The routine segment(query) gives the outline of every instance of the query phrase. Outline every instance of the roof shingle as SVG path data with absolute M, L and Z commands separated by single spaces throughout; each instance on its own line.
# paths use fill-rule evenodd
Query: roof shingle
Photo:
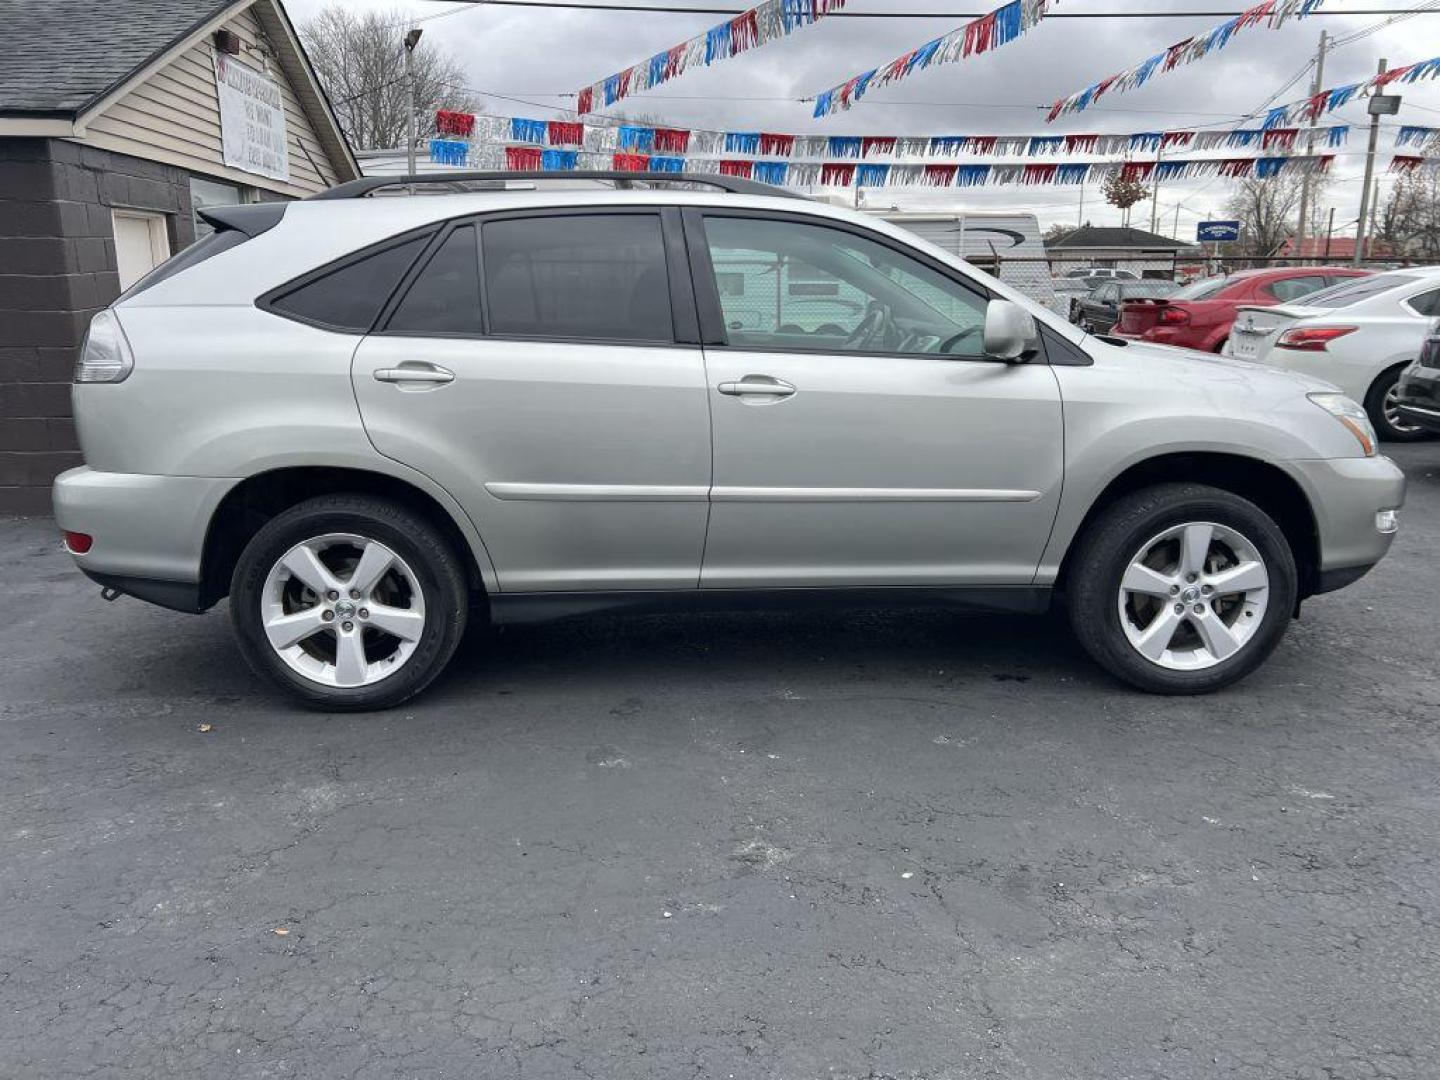
M 1125 227 L 1096 227 L 1087 225 L 1073 230 L 1057 240 L 1046 245 L 1050 248 L 1128 248 L 1151 249 L 1159 248 L 1174 249 L 1189 247 L 1187 243 L 1135 228 Z
M 231 4 L 234 0 L 107 0 L 101 5 L 92 0 L 0 0 L 0 113 L 75 114 Z

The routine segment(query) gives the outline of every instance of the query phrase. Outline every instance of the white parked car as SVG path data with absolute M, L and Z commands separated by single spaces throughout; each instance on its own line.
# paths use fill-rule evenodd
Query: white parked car
M 1418 267 L 1348 281 L 1305 297 L 1303 303 L 1266 307 L 1240 306 L 1224 354 L 1325 379 L 1364 405 L 1382 439 L 1405 441 L 1427 437 L 1425 430 L 1400 416 L 1395 386 L 1403 369 L 1417 357 L 1431 319 L 1440 316 L 1440 267 Z

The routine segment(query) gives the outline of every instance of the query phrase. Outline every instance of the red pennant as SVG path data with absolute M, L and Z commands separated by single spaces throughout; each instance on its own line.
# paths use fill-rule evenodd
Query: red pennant
M 1095 134 L 1076 134 L 1065 136 L 1065 149 L 1067 153 L 1079 151 L 1093 151 L 1097 145 L 1099 136 Z
M 547 140 L 550 145 L 569 146 L 583 146 L 584 134 L 584 125 L 578 122 L 552 121 L 547 122 Z
M 473 114 L 462 112 L 446 110 L 438 110 L 436 116 L 436 129 L 438 133 L 466 136 L 472 135 L 474 128 L 475 118 Z
M 759 151 L 761 155 L 782 156 L 790 156 L 793 151 L 795 136 L 790 134 L 762 133 L 760 135 Z
M 1247 177 L 1253 174 L 1255 158 L 1233 158 L 1222 160 L 1219 167 L 1218 174 L 1223 177 L 1240 178 Z
M 754 161 L 749 159 L 727 159 L 719 161 L 719 175 L 747 178 L 752 176 Z
M 867 136 L 862 138 L 862 156 L 869 157 L 872 153 L 879 154 L 893 154 L 896 144 L 896 137 L 887 137 Z
M 1022 184 L 1046 184 L 1053 183 L 1058 167 L 1056 163 L 1025 164 L 1022 179 Z
M 1161 143 L 1161 149 L 1168 149 L 1174 147 L 1188 147 L 1193 140 L 1194 133 L 1190 131 L 1167 131 L 1162 134 Z
M 587 87 L 578 92 L 577 98 L 577 113 L 583 115 L 593 111 L 593 87 Z
M 925 166 L 923 175 L 925 186 L 931 186 L 944 187 L 953 186 L 958 167 L 957 165 L 941 165 L 931 164 Z
M 850 187 L 853 182 L 856 166 L 852 164 L 842 163 L 825 163 L 822 167 L 821 185 Z
M 506 167 L 511 170 L 527 171 L 540 170 L 543 151 L 537 147 L 522 147 L 513 146 L 505 148 Z
M 1126 162 L 1122 167 L 1122 178 L 1128 181 L 1144 181 L 1149 180 L 1155 169 L 1155 162 L 1151 161 L 1142 162 Z
M 1261 147 L 1266 150 L 1274 148 L 1290 149 L 1294 147 L 1299 132 L 1299 128 L 1274 128 L 1264 132 L 1261 143 Z
M 613 168 L 618 171 L 637 172 L 644 172 L 649 170 L 649 155 L 623 152 L 616 152 L 612 160 Z
M 1425 159 L 1421 156 L 1397 155 L 1392 158 L 1389 168 L 1389 172 L 1400 173 L 1414 171 L 1422 165 Z
M 683 153 L 688 150 L 690 135 L 689 129 L 661 128 L 656 128 L 654 135 L 654 150 L 676 153 Z

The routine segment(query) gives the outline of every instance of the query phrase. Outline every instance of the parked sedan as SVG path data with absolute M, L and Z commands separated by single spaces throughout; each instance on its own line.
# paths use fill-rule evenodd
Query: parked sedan
M 1083 329 L 1094 334 L 1109 333 L 1120 319 L 1120 306 L 1126 301 L 1144 298 L 1157 299 L 1168 297 L 1180 288 L 1175 282 L 1162 280 L 1140 280 L 1136 281 L 1114 281 L 1101 284 L 1076 303 L 1073 321 Z
M 1399 414 L 1404 421 L 1414 424 L 1430 433 L 1440 435 L 1440 318 L 1431 327 L 1431 329 L 1417 361 L 1403 372 L 1397 384 L 1397 405 Z
M 1227 342 L 1239 306 L 1270 306 L 1290 302 L 1353 278 L 1372 276 L 1368 270 L 1330 267 L 1289 267 L 1244 271 L 1194 282 L 1164 299 L 1122 303 L 1115 336 L 1217 353 Z
M 1440 267 L 1415 267 L 1346 282 L 1304 298 L 1303 304 L 1266 307 L 1240 306 L 1225 354 L 1322 378 L 1340 387 L 1348 396 L 1363 403 L 1380 437 L 1396 442 L 1425 438 L 1428 432 L 1399 412 L 1397 385 L 1401 372 L 1418 356 L 1431 319 L 1440 315 Z

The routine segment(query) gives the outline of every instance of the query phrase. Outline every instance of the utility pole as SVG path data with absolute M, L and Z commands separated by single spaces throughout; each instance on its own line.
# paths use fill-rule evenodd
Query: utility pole
M 1366 229 L 1379 133 L 1381 115 L 1392 115 L 1398 111 L 1399 97 L 1376 94 L 1369 99 L 1368 110 L 1371 120 L 1362 193 L 1355 248 L 1351 265 L 1358 267 L 1362 264 Z M 1381 59 L 1378 64 L 1377 75 L 1383 75 L 1388 67 L 1387 59 Z
M 1329 207 L 1328 220 L 1324 249 L 1324 261 L 1328 266 L 1330 255 L 1335 213 L 1335 206 Z
M 407 175 L 416 176 L 416 148 L 418 140 L 416 90 L 413 69 L 413 53 L 423 33 L 420 28 L 411 28 L 404 37 L 405 61 L 405 76 L 408 100 L 407 149 Z M 410 187 L 410 193 L 414 193 L 413 183 Z
M 1160 163 L 1163 159 L 1163 134 L 1162 143 L 1157 148 L 1157 155 L 1154 172 L 1152 174 L 1152 211 L 1150 227 L 1150 233 L 1155 234 L 1158 228 L 1158 194 L 1159 184 L 1158 179 Z
M 1296 237 L 1296 253 L 1303 256 L 1308 224 L 1310 197 L 1310 177 L 1308 173 L 1302 177 L 1298 223 Z M 1321 30 L 1311 93 L 1312 100 L 1323 89 L 1323 76 L 1328 44 L 1327 32 Z M 1313 154 L 1314 146 L 1314 131 L 1318 122 L 1318 114 L 1312 114 L 1309 121 L 1309 131 L 1306 137 L 1306 154 Z

